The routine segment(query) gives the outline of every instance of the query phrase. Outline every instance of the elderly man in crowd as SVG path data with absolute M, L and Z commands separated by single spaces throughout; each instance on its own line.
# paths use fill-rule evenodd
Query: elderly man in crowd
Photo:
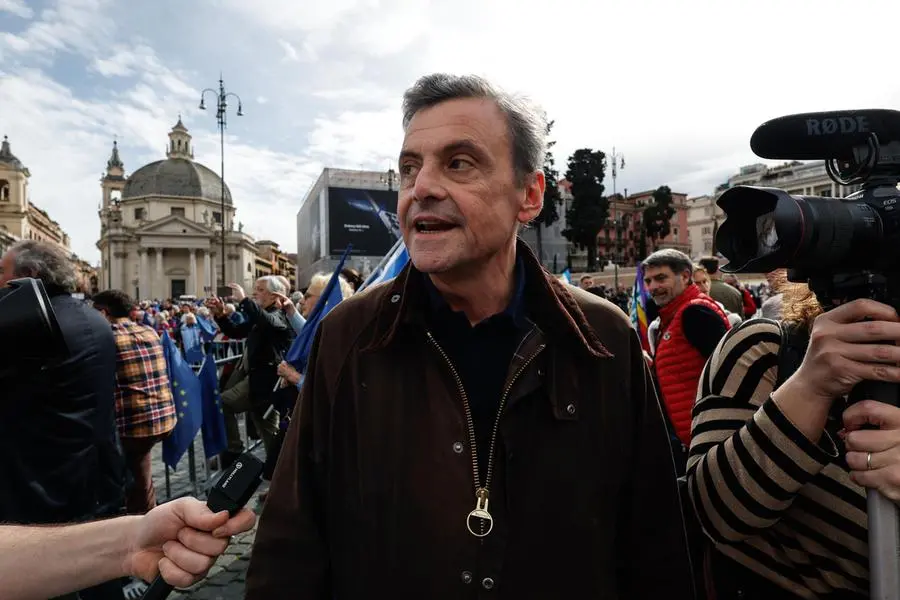
M 272 391 L 278 379 L 276 369 L 290 346 L 294 333 L 283 311 L 279 309 L 278 298 L 287 293 L 284 284 L 275 276 L 267 276 L 256 280 L 252 298 L 248 298 L 240 285 L 230 284 L 234 300 L 238 302 L 240 311 L 245 317 L 245 321 L 237 324 L 225 315 L 224 302 L 219 298 L 211 298 L 206 303 L 222 332 L 230 338 L 247 339 L 240 369 L 244 372 L 241 376 L 237 367 L 233 377 L 246 376 L 246 394 L 226 394 L 223 398 L 230 449 L 223 458 L 226 467 L 239 455 L 240 438 L 233 440 L 237 430 L 235 415 L 249 410 L 268 452 L 271 448 L 277 429 L 277 415 L 272 415 L 267 419 L 262 418 L 270 406 Z
M 670 446 L 639 341 L 626 316 L 608 301 L 553 279 L 516 235 L 521 227 L 539 215 L 543 200 L 546 121 L 534 107 L 479 78 L 431 75 L 421 79 L 405 94 L 398 216 L 411 262 L 397 278 L 339 303 L 319 325 L 302 393 L 284 443 L 246 577 L 249 600 L 302 597 L 319 600 L 383 597 L 437 600 L 478 596 L 523 600 L 556 598 L 687 599 L 694 595 Z

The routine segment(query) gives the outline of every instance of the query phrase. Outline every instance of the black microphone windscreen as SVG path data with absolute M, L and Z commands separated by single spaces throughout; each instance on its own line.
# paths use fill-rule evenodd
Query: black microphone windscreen
M 853 158 L 853 149 L 866 146 L 873 132 L 877 137 L 878 143 L 883 145 L 893 141 L 900 141 L 900 112 L 886 109 L 864 109 L 797 114 L 780 117 L 766 122 L 759 126 L 753 134 L 750 143 L 752 151 L 759 157 L 773 159 L 806 160 L 832 159 L 849 160 Z

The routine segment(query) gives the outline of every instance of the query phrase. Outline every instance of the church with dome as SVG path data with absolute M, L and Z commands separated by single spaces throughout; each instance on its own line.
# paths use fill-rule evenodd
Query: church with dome
M 206 296 L 214 293 L 221 280 L 222 224 L 224 219 L 225 253 L 225 283 L 237 282 L 247 289 L 252 288 L 256 273 L 257 249 L 252 237 L 245 233 L 240 223 L 235 227 L 235 209 L 230 190 L 224 185 L 224 212 L 222 208 L 223 181 L 217 173 L 195 160 L 191 135 L 180 118 L 168 134 L 165 159 L 144 165 L 127 176 L 115 141 L 102 180 L 102 203 L 99 211 L 101 234 L 97 244 L 102 256 L 100 282 L 102 288 L 121 289 L 139 299 L 176 299 L 183 295 Z

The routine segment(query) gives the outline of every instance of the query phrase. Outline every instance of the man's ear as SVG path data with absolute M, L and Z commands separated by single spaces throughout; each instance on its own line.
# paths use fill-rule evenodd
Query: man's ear
M 526 177 L 524 188 L 524 198 L 518 214 L 518 219 L 521 224 L 529 223 L 537 217 L 542 211 L 545 187 L 546 184 L 544 171 L 536 171 Z

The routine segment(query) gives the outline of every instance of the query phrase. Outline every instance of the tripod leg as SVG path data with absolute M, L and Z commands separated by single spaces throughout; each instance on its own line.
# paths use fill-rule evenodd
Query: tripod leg
M 870 599 L 875 600 L 900 600 L 900 558 L 898 558 L 898 544 L 900 544 L 900 516 L 896 505 L 876 490 L 870 489 L 867 494 L 868 529 L 870 573 Z
M 900 516 L 897 505 L 874 489 L 868 489 L 867 495 L 868 532 L 870 579 L 870 599 L 875 600 L 900 600 Z M 900 386 L 891 383 L 864 381 L 855 386 L 850 395 L 850 402 L 869 399 L 896 406 L 900 405 Z

